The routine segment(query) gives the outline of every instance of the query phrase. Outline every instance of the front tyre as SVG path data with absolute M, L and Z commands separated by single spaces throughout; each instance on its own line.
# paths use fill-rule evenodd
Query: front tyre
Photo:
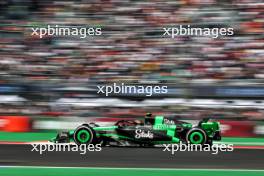
M 86 145 L 93 143 L 95 141 L 96 135 L 94 130 L 88 125 L 82 125 L 78 127 L 77 127 L 74 132 L 73 137 L 75 143 L 79 145 L 84 144 L 88 144 Z
M 207 141 L 207 136 L 205 132 L 205 131 L 200 128 L 195 128 L 191 129 L 187 132 L 186 137 L 186 139 L 187 143 L 191 144 L 195 144 L 204 145 Z

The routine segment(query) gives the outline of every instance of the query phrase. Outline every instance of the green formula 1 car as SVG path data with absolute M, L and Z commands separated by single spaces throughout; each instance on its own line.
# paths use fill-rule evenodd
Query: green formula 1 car
M 67 143 L 73 140 L 77 145 L 84 144 L 95 144 L 100 143 L 104 145 L 131 146 L 135 145 L 138 146 L 152 146 L 158 144 L 169 144 L 178 143 L 181 141 L 185 143 L 196 144 L 200 144 L 202 145 L 207 144 L 211 145 L 214 140 L 221 140 L 220 130 L 219 126 L 219 122 L 209 121 L 209 119 L 205 119 L 199 122 L 199 124 L 195 126 L 190 123 L 185 122 L 176 120 L 162 116 L 155 116 L 154 118 L 148 115 L 144 121 L 120 120 L 115 125 L 111 126 L 100 126 L 96 124 L 92 123 L 88 124 L 83 124 L 75 129 L 67 132 L 60 132 L 55 138 L 51 139 L 52 142 L 59 143 Z

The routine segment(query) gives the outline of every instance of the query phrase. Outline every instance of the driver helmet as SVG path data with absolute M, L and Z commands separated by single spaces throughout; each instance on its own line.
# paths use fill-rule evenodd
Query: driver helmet
M 146 113 L 145 118 L 145 125 L 149 125 L 153 124 L 153 122 L 152 113 Z
M 152 113 L 146 113 L 146 115 L 144 116 L 148 117 L 152 117 Z

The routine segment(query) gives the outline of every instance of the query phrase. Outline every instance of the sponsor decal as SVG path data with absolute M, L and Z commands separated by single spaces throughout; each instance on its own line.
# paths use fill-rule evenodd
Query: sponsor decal
M 152 132 L 139 129 L 135 131 L 135 138 L 137 139 L 142 138 L 146 138 L 153 139 L 154 135 Z
M 172 120 L 171 120 L 164 118 L 164 124 L 169 125 L 175 125 L 175 122 Z

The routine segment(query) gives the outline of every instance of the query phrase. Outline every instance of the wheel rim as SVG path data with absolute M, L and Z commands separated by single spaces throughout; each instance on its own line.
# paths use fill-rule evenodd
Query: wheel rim
M 90 139 L 90 133 L 86 130 L 82 129 L 84 130 L 80 130 L 77 134 L 77 138 L 79 142 L 84 143 L 88 142 Z
M 190 135 L 189 139 L 192 144 L 200 144 L 204 141 L 204 137 L 202 133 L 198 132 L 194 132 Z

